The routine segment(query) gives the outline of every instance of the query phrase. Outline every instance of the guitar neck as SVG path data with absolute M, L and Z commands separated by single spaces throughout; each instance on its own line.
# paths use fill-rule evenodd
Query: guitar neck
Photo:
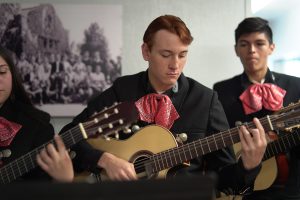
M 172 149 L 153 155 L 150 159 L 149 163 L 145 164 L 146 166 L 146 170 L 148 170 L 148 173 L 155 173 L 160 171 L 164 169 L 170 168 L 182 163 L 188 161 L 192 159 L 206 154 L 232 145 L 236 143 L 240 142 L 239 133 L 239 128 L 236 127 L 231 129 L 200 139 L 194 141 Z M 261 123 L 265 130 L 266 131 L 273 130 L 272 120 L 268 115 L 260 120 Z M 255 124 L 253 122 L 242 124 L 249 128 L 255 128 Z
M 286 133 L 285 135 L 281 136 L 276 140 L 273 141 L 267 145 L 266 151 L 264 155 L 263 160 L 266 160 L 280 153 L 286 152 L 290 149 L 300 144 L 300 131 L 298 130 L 296 130 L 292 133 Z
M 49 144 L 52 143 L 54 144 L 54 140 L 50 140 L 49 142 L 38 147 L 22 156 L 11 162 L 1 168 L 0 169 L 0 184 L 6 184 L 11 182 L 28 172 L 36 167 L 37 167 L 36 158 L 37 154 L 44 148 Z M 60 135 L 65 144 L 66 148 L 68 148 L 85 138 L 85 134 L 83 134 L 81 130 L 82 130 L 81 124 L 78 125 Z

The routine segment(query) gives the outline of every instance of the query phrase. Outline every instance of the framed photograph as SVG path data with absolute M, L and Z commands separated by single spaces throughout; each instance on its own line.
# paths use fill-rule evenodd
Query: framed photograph
M 13 52 L 16 64 L 21 76 L 26 90 L 35 105 L 53 116 L 73 116 L 79 113 L 84 107 L 89 99 L 107 89 L 117 77 L 121 76 L 122 21 L 122 5 L 82 4 L 40 4 L 18 3 L 0 3 L 0 10 L 2 16 L 0 19 L 0 44 Z

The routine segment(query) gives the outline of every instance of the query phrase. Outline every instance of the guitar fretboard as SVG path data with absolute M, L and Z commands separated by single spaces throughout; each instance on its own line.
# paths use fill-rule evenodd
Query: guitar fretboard
M 285 133 L 285 135 L 281 136 L 276 140 L 275 140 L 268 144 L 266 151 L 264 155 L 263 160 L 266 160 L 280 153 L 286 152 L 290 149 L 300 144 L 300 131 L 299 129 L 295 129 L 293 133 Z
M 5 184 L 9 183 L 28 172 L 36 167 L 37 167 L 36 157 L 39 152 L 43 149 L 49 144 L 52 143 L 54 144 L 54 140 L 50 140 L 49 142 L 38 147 L 24 155 L 15 160 L 0 168 L 0 184 Z M 66 148 L 68 148 L 80 141 L 84 138 L 80 130 L 79 126 L 76 126 L 60 135 L 65 144 Z
M 152 174 L 160 171 L 164 169 L 170 168 L 192 159 L 206 154 L 232 145 L 240 141 L 239 134 L 239 128 L 236 127 L 201 139 L 196 140 L 190 143 L 168 150 L 162 152 L 154 155 L 145 163 L 146 171 L 150 169 Z M 273 116 L 267 116 L 260 119 L 260 121 L 265 130 L 265 131 L 269 131 L 276 125 L 272 123 L 278 118 L 273 118 Z M 255 124 L 252 122 L 248 123 L 243 123 L 248 128 L 255 128 Z

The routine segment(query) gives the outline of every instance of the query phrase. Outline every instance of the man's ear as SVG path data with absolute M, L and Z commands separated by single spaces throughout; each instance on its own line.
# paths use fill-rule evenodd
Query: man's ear
M 272 54 L 275 48 L 275 44 L 273 43 L 271 44 L 270 45 L 269 50 L 270 48 L 269 55 L 271 55 Z
M 150 51 L 148 45 L 145 43 L 143 43 L 141 47 L 143 57 L 145 61 L 148 61 L 149 59 Z

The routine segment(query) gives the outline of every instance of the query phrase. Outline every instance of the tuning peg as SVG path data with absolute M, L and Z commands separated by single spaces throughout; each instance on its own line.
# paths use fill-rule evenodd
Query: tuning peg
M 119 123 L 121 126 L 124 122 L 124 120 L 123 119 L 119 119 Z
M 242 126 L 242 122 L 240 121 L 236 121 L 235 124 L 235 126 L 240 127 L 238 126 Z
M 115 134 L 115 138 L 118 139 L 119 139 L 119 134 L 116 130 Z
M 11 156 L 11 154 L 12 154 L 10 149 L 5 149 L 1 151 L 0 152 L 0 159 L 5 158 L 7 158 Z
M 112 123 L 109 123 L 108 126 L 111 130 L 113 127 L 114 127 Z
M 99 134 L 100 133 L 104 132 L 103 131 L 103 130 L 100 126 L 98 129 Z
M 124 133 L 127 134 L 131 133 L 133 131 L 127 127 L 126 126 L 123 130 Z
M 110 141 L 110 137 L 106 136 L 108 135 L 103 135 L 103 136 L 106 141 Z
M 136 132 L 140 130 L 140 127 L 137 125 L 133 125 L 132 128 L 132 132 Z
M 114 110 L 115 115 L 116 114 L 120 113 L 119 112 L 119 111 L 116 107 Z
M 107 113 L 105 113 L 104 116 L 104 118 L 108 119 L 107 118 L 109 117 Z
M 177 134 L 176 141 L 180 143 L 182 143 L 186 141 L 187 141 L 187 134 L 185 133 L 180 133 L 182 134 Z

